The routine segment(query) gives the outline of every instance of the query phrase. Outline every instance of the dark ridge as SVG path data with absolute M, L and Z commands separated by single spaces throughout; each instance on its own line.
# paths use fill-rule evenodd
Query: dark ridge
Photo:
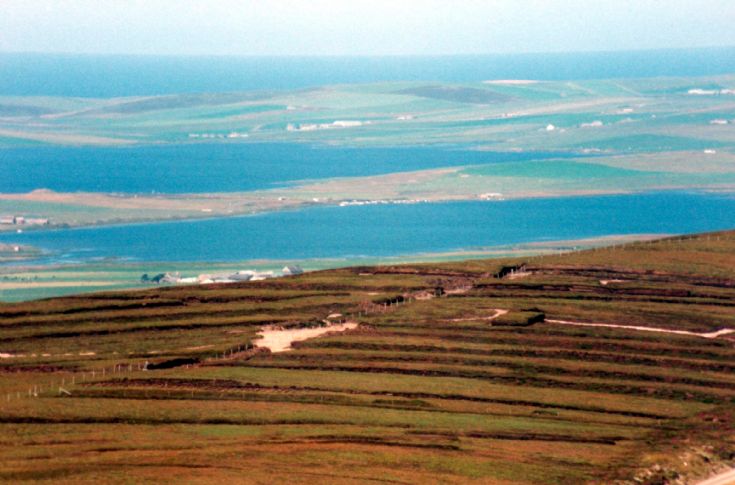
M 536 346 L 556 347 L 562 349 L 616 352 L 635 352 L 647 355 L 659 356 L 665 353 L 670 356 L 681 358 L 696 358 L 717 361 L 724 360 L 729 362 L 733 356 L 729 354 L 721 354 L 700 349 L 693 346 L 689 347 L 635 345 L 631 343 L 621 343 L 614 340 L 610 342 L 569 338 L 562 340 L 555 338 L 544 339 L 540 338 L 508 337 L 494 334 L 490 336 L 482 335 L 459 335 L 438 331 L 433 333 L 425 332 L 413 332 L 399 335 L 427 338 L 436 338 L 446 341 L 493 345 L 503 344 L 516 345 L 523 347 Z M 372 333 L 377 336 L 394 336 L 395 334 L 380 331 Z
M 215 106 L 268 99 L 273 94 L 266 92 L 234 92 L 232 93 L 202 93 L 159 96 L 130 101 L 112 105 L 101 108 L 93 111 L 100 113 L 108 113 L 131 114 L 151 111 L 193 107 L 200 106 Z
M 269 386 L 253 383 L 243 383 L 239 381 L 224 379 L 189 379 L 169 378 L 135 379 L 122 378 L 103 383 L 98 382 L 94 383 L 94 387 L 117 386 L 132 386 L 201 388 L 219 390 L 232 389 L 249 390 L 327 392 L 381 396 L 392 396 L 410 399 L 435 399 L 476 402 L 534 407 L 548 409 L 556 409 L 597 413 L 662 420 L 672 418 L 667 415 L 643 412 L 632 411 L 612 410 L 596 406 L 584 406 L 542 402 L 518 399 L 488 398 L 458 394 L 390 391 L 369 391 L 310 386 Z
M 297 342 L 293 347 L 301 349 L 330 349 L 404 352 L 453 353 L 468 355 L 543 358 L 590 362 L 604 362 L 625 365 L 639 365 L 656 367 L 681 368 L 690 370 L 720 372 L 735 372 L 735 364 L 725 363 L 700 363 L 677 359 L 663 358 L 646 358 L 624 354 L 600 353 L 580 351 L 545 350 L 513 349 L 492 349 L 484 350 L 461 347 L 443 347 L 427 345 L 401 344 L 387 344 L 355 342 L 345 342 L 325 340 L 312 342 Z
M 514 376 L 501 376 L 479 371 L 464 370 L 410 369 L 391 367 L 345 366 L 334 365 L 314 366 L 279 364 L 271 365 L 250 361 L 248 366 L 260 368 L 268 368 L 369 373 L 406 375 L 438 377 L 454 377 L 480 380 L 522 386 L 542 388 L 554 388 L 631 395 L 654 397 L 665 399 L 685 400 L 716 404 L 735 402 L 735 397 L 725 397 L 700 391 L 683 390 L 668 388 L 660 388 L 646 387 L 622 384 L 585 382 L 570 382 L 538 377 Z
M 148 364 L 147 369 L 150 370 L 155 370 L 170 369 L 187 365 L 191 365 L 198 364 L 201 360 L 194 358 L 177 358 L 175 359 L 168 360 L 161 362 Z
M 454 86 L 430 85 L 400 90 L 395 92 L 397 94 L 410 95 L 453 102 L 475 104 L 495 104 L 507 102 L 514 98 L 496 92 L 489 89 L 471 88 L 459 86 Z
M 723 389 L 735 390 L 735 382 L 709 380 L 635 373 L 580 369 L 572 370 L 559 367 L 530 363 L 520 363 L 497 360 L 473 360 L 461 358 L 443 357 L 438 357 L 427 355 L 402 355 L 392 356 L 360 355 L 358 360 L 353 356 L 340 354 L 314 355 L 292 354 L 280 357 L 273 362 L 307 362 L 319 365 L 331 365 L 330 362 L 350 361 L 400 363 L 424 363 L 430 365 L 457 365 L 465 367 L 491 367 L 508 369 L 530 373 L 547 374 L 559 376 L 574 376 L 587 378 L 616 379 L 656 383 L 664 383 Z

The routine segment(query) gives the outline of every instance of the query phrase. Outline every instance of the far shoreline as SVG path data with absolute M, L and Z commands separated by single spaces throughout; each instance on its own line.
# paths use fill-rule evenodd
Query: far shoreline
M 704 195 L 735 194 L 735 187 L 726 186 L 720 187 L 666 187 L 646 189 L 600 189 L 511 193 L 490 194 L 497 197 L 482 198 L 482 195 L 466 194 L 429 195 L 415 199 L 394 198 L 376 199 L 345 198 L 337 199 L 328 198 L 316 201 L 305 198 L 282 201 L 272 195 L 270 202 L 278 202 L 273 205 L 229 213 L 206 211 L 191 214 L 130 217 L 126 219 L 116 218 L 108 220 L 51 223 L 45 226 L 0 224 L 0 242 L 8 244 L 12 234 L 24 234 L 40 232 L 53 232 L 87 230 L 99 228 L 167 224 L 234 219 L 286 212 L 293 212 L 321 208 L 337 208 L 349 205 L 439 204 L 457 202 L 470 202 L 501 203 L 507 201 L 554 199 L 653 194 L 658 193 L 688 193 Z M 187 196 L 202 199 L 212 196 L 256 198 L 252 193 L 228 193 L 204 194 L 184 194 L 173 196 L 169 194 L 163 194 L 156 200 L 187 200 Z M 89 197 L 119 197 L 132 198 L 130 194 L 80 193 L 64 193 L 50 192 L 55 196 L 60 196 L 83 199 Z M 43 198 L 26 199 L 31 192 L 22 194 L 0 194 L 0 200 L 25 200 L 42 201 Z
M 245 270 L 276 271 L 285 266 L 298 265 L 308 272 L 365 266 L 387 266 L 407 264 L 450 263 L 472 260 L 518 258 L 533 258 L 548 255 L 556 255 L 574 251 L 615 246 L 633 242 L 645 242 L 670 237 L 672 234 L 616 234 L 582 239 L 541 241 L 493 246 L 482 248 L 431 253 L 417 253 L 388 256 L 379 256 L 288 259 L 258 259 L 234 261 L 93 261 L 70 263 L 35 264 L 31 261 L 21 264 L 0 266 L 0 305 L 24 301 L 91 293 L 125 290 L 143 290 L 157 287 L 188 286 L 192 284 L 160 284 L 141 283 L 140 278 L 141 274 L 171 273 L 175 272 L 193 276 L 199 273 L 219 273 Z

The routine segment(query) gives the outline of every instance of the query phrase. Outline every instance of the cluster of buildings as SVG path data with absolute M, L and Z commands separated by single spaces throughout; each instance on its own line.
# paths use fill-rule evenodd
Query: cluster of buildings
M 189 133 L 188 136 L 189 138 L 214 139 L 222 139 L 249 138 L 249 133 L 231 132 L 227 134 L 217 133 Z
M 363 200 L 356 199 L 339 202 L 339 207 L 353 206 L 376 205 L 404 204 L 412 204 L 427 203 L 430 201 L 427 199 L 398 199 L 376 200 Z
M 582 128 L 590 128 L 601 127 L 605 124 L 600 120 L 596 120 L 588 123 L 584 123 L 580 124 L 581 129 Z
M 233 273 L 211 274 L 202 274 L 192 277 L 182 277 L 179 272 L 171 273 L 161 273 L 151 277 L 145 273 L 141 278 L 141 282 L 145 283 L 166 284 L 202 284 L 225 283 L 232 283 L 254 281 L 259 281 L 277 277 L 298 275 L 304 272 L 300 266 L 296 265 L 286 265 L 280 272 L 268 271 L 244 270 Z
M 706 89 L 696 88 L 688 90 L 687 94 L 692 95 L 735 95 L 735 89 Z
M 492 192 L 488 193 L 484 193 L 479 195 L 480 200 L 491 201 L 500 201 L 505 200 L 505 199 L 502 193 L 499 193 Z
M 329 129 L 340 128 L 347 128 L 360 127 L 371 122 L 364 122 L 356 120 L 338 120 L 331 123 L 310 123 L 298 124 L 290 123 L 286 126 L 287 131 L 312 131 Z
M 19 226 L 23 225 L 28 226 L 46 226 L 50 223 L 49 219 L 45 218 L 36 218 L 20 216 L 12 215 L 2 215 L 0 218 L 0 225 L 17 225 Z

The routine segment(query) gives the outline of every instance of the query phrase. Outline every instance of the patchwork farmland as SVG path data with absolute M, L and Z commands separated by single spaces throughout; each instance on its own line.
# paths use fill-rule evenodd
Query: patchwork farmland
M 735 254 L 735 231 L 533 258 L 339 269 L 262 282 L 100 293 L 0 306 L 0 481 L 64 483 L 90 482 L 123 483 L 156 482 L 219 483 L 226 480 L 253 482 L 428 483 L 663 483 L 667 480 L 691 481 L 730 465 L 735 458 L 735 335 Z M 357 327 L 294 343 L 291 350 L 274 353 L 258 345 L 262 330 L 313 328 L 346 321 Z

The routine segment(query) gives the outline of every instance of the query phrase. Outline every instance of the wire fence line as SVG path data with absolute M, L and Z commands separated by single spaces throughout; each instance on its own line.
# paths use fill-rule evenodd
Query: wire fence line
M 92 382 L 110 376 L 125 374 L 147 370 L 148 361 L 141 362 L 132 362 L 116 364 L 110 367 L 106 367 L 98 368 L 76 372 L 63 372 L 58 380 L 53 380 L 45 382 L 41 384 L 33 384 L 28 386 L 27 390 L 22 391 L 6 392 L 4 401 L 9 402 L 25 398 L 34 398 L 52 395 L 71 395 L 70 388 L 80 383 Z
M 82 383 L 98 382 L 111 376 L 149 371 L 149 360 L 142 361 L 113 364 L 113 366 L 75 372 L 63 373 L 58 380 L 28 386 L 26 390 L 18 390 L 5 393 L 5 400 L 0 393 L 0 402 L 8 403 L 23 399 L 45 396 L 72 395 L 70 388 Z M 418 300 L 447 296 L 445 291 L 469 291 L 472 287 L 465 284 L 459 284 L 455 287 L 443 288 L 440 294 L 425 289 L 394 296 L 381 303 L 367 302 L 360 303 L 360 310 L 346 313 L 339 319 L 330 323 L 342 324 L 361 319 L 370 315 L 388 313 L 399 306 L 412 303 Z M 683 235 L 589 248 L 585 250 L 571 249 L 554 254 L 532 255 L 525 258 L 531 260 L 553 256 L 562 256 L 584 252 L 636 250 L 640 248 L 656 244 L 666 248 L 694 240 L 713 242 L 731 240 L 732 238 L 715 233 L 703 235 Z M 204 362 L 210 363 L 237 358 L 259 347 L 251 341 L 229 347 Z M 197 364 L 185 364 L 180 367 L 189 368 Z
M 146 360 L 133 362 L 118 363 L 108 367 L 96 368 L 75 372 L 64 372 L 56 379 L 37 384 L 29 384 L 27 389 L 5 392 L 4 400 L 0 395 L 0 402 L 9 403 L 24 399 L 57 396 L 72 396 L 71 389 L 79 384 L 96 382 L 100 382 L 113 376 L 127 375 L 156 370 L 156 365 Z M 364 302 L 360 305 L 360 310 L 346 313 L 333 323 L 344 323 L 361 319 L 370 315 L 386 313 L 399 306 L 414 302 L 418 299 L 419 293 L 426 293 L 424 290 L 394 297 L 382 303 Z M 249 341 L 229 347 L 210 358 L 205 360 L 206 363 L 214 363 L 239 357 L 244 353 L 254 351 L 259 346 Z M 197 364 L 189 363 L 178 366 L 188 369 Z

